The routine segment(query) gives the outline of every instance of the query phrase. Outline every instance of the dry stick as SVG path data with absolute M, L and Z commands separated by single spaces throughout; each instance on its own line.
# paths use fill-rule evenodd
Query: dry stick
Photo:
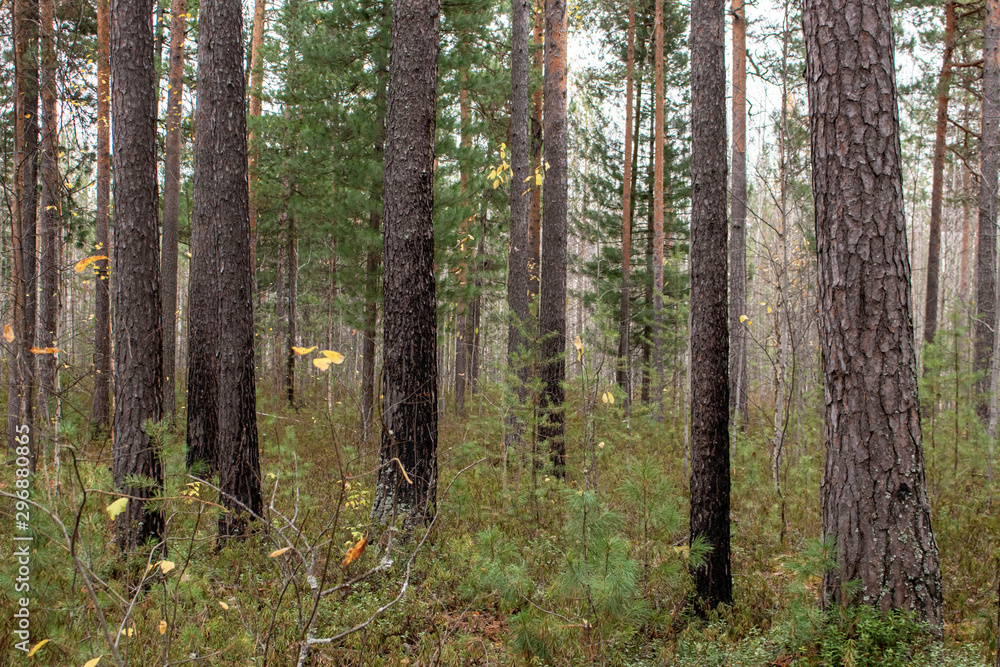
M 378 609 L 365 621 L 332 637 L 324 638 L 316 638 L 308 636 L 303 644 L 297 666 L 303 667 L 308 657 L 310 648 L 315 645 L 327 645 L 338 641 L 367 627 L 383 613 L 397 603 L 405 593 L 408 588 L 413 563 L 434 527 L 441 512 L 436 512 L 422 538 L 407 562 L 403 583 L 395 598 Z M 483 457 L 460 470 L 454 477 L 442 497 L 447 497 L 455 481 L 464 473 L 487 459 Z

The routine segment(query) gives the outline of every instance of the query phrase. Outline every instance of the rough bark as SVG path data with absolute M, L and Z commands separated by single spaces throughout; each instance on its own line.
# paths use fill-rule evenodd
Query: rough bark
M 703 536 L 712 547 L 703 566 L 692 570 L 698 596 L 707 609 L 732 602 L 732 580 L 730 566 L 729 387 L 728 377 L 727 276 L 727 181 L 724 46 L 725 0 L 694 0 L 691 5 L 691 92 L 692 126 L 691 171 L 692 175 L 690 265 L 691 413 L 691 479 L 690 540 Z
M 109 236 L 109 213 L 111 180 L 110 121 L 110 13 L 109 0 L 97 0 L 98 71 L 97 84 L 97 111 L 95 251 L 97 255 L 110 257 Z M 110 413 L 111 353 L 109 260 L 95 261 L 95 296 L 94 395 L 91 418 L 92 427 L 96 432 L 108 429 Z
M 564 401 L 566 318 L 567 224 L 567 60 L 566 48 L 567 20 L 565 0 L 547 0 L 545 8 L 544 73 L 544 160 L 546 168 L 543 184 L 544 207 L 543 220 L 541 293 L 539 307 L 540 359 L 540 378 L 544 384 L 540 404 L 542 413 L 539 434 L 542 441 L 547 446 L 556 476 L 565 477 Z
M 632 182 L 633 162 L 632 158 L 633 130 L 633 90 L 635 47 L 635 7 L 630 1 L 628 20 L 626 79 L 626 104 L 625 137 L 623 145 L 624 163 L 622 217 L 622 281 L 619 326 L 619 342 L 616 375 L 616 382 L 624 391 L 626 408 L 630 402 L 629 355 L 630 347 L 630 276 L 632 209 Z
M 542 187 L 536 183 L 536 179 L 532 177 L 529 181 L 532 188 L 532 196 L 528 232 L 528 282 L 529 304 L 535 304 L 539 294 L 541 261 L 540 253 L 541 233 L 541 205 Z M 543 86 L 537 86 L 532 94 L 531 127 L 532 175 L 538 174 L 545 175 L 542 165 L 543 137 Z M 539 0 L 533 11 L 533 46 L 534 50 L 532 67 L 537 77 L 543 78 L 543 41 L 545 22 L 545 0 Z M 534 377 L 537 372 L 537 368 L 532 368 L 530 377 Z
M 178 239 L 180 194 L 180 165 L 182 142 L 181 128 L 185 33 L 186 29 L 186 0 L 172 0 L 171 13 L 170 59 L 168 73 L 168 99 L 165 120 L 165 134 L 163 216 L 161 238 L 161 282 L 163 333 L 164 414 L 173 415 L 175 411 L 175 367 L 177 291 Z
M 53 0 L 41 0 L 39 4 L 41 54 L 40 81 L 42 120 L 39 162 L 41 193 L 39 204 L 39 317 L 36 344 L 42 348 L 56 347 L 58 337 L 60 284 L 60 236 L 58 166 L 58 121 L 56 113 L 56 62 Z M 37 358 L 39 382 L 39 404 L 43 415 L 51 426 L 54 415 L 57 388 L 57 358 L 55 354 L 39 354 Z
M 114 422 L 114 481 L 117 489 L 130 497 L 125 511 L 115 520 L 117 543 L 123 552 L 160 538 L 164 524 L 163 511 L 151 508 L 145 500 L 163 491 L 163 473 L 159 456 L 159 446 L 146 431 L 146 423 L 159 421 L 162 415 L 162 360 L 157 213 L 155 66 L 154 62 L 151 0 L 112 0 L 110 24 L 113 137 L 114 147 L 114 189 L 116 242 L 114 252 L 114 363 L 115 371 Z M 141 476 L 151 482 L 153 486 L 127 486 L 126 477 Z
M 465 399 L 471 348 L 470 317 L 467 295 L 468 277 L 466 250 L 464 242 L 461 243 L 458 276 L 459 286 L 458 309 L 456 320 L 456 334 L 454 380 L 456 411 L 459 416 L 465 416 Z M 468 90 L 463 87 L 459 92 L 461 148 L 466 149 L 471 148 L 471 135 L 469 131 L 469 103 Z M 460 169 L 460 187 L 463 199 L 467 199 L 468 174 L 467 162 L 463 159 Z M 463 213 L 459 231 L 460 238 L 467 238 L 469 216 Z M 463 86 L 468 75 L 464 70 L 461 74 Z
M 253 305 L 253 280 L 247 171 L 246 102 L 243 55 L 242 6 L 240 0 L 208 0 L 200 6 L 200 35 L 210 36 L 210 40 L 199 39 L 198 132 L 205 132 L 212 142 L 212 151 L 200 152 L 202 158 L 211 158 L 211 181 L 201 190 L 203 211 L 210 212 L 220 240 L 217 251 L 218 267 L 219 321 L 224 323 L 218 339 L 218 456 L 216 465 L 222 502 L 228 511 L 219 518 L 219 535 L 238 535 L 244 533 L 248 521 L 261 514 L 262 502 L 255 397 Z
M 746 153 L 746 31 L 745 0 L 732 0 L 733 32 L 732 161 L 731 227 L 730 236 L 730 299 L 729 303 L 731 348 L 730 353 L 730 406 L 741 428 L 745 429 L 749 418 L 748 385 L 748 333 L 745 325 L 739 318 L 747 313 L 746 278 L 746 224 L 747 202 Z
M 35 359 L 28 349 L 35 345 L 35 323 L 37 311 L 36 240 L 37 200 L 38 96 L 38 0 L 15 0 L 11 3 L 15 74 L 14 86 L 12 92 L 14 100 L 14 175 L 15 189 L 12 234 L 14 249 L 15 290 L 16 370 L 10 374 L 8 409 L 8 442 L 14 442 L 18 426 L 27 425 L 34 431 L 35 376 Z M 33 437 L 29 458 L 34 472 L 36 460 Z
M 285 388 L 287 402 L 289 407 L 295 408 L 295 371 L 296 355 L 293 348 L 296 344 L 296 314 L 298 265 L 296 220 L 294 211 L 288 210 L 286 218 L 285 240 L 286 246 L 286 293 L 287 297 L 286 310 L 286 338 L 285 351 L 286 355 Z
M 819 312 L 826 409 L 825 414 L 826 465 L 821 491 L 824 538 L 836 545 L 836 567 L 824 575 L 822 594 L 824 605 L 862 603 L 883 609 L 911 609 L 940 632 L 942 619 L 941 574 L 925 485 L 910 290 L 910 272 L 904 216 L 892 28 L 889 0 L 806 0 L 803 13 L 806 53 L 806 76 L 811 120 L 812 172 L 819 271 Z M 858 582 L 858 596 L 848 600 L 844 583 Z
M 265 21 L 266 0 L 255 0 L 251 42 L 251 61 L 249 101 L 249 117 L 260 118 L 262 110 L 261 95 L 262 91 L 263 67 L 262 43 Z M 251 241 L 251 265 L 255 270 L 256 262 L 257 216 L 256 186 L 258 181 L 257 162 L 260 155 L 254 131 L 251 127 L 248 134 L 248 169 L 250 197 L 249 218 Z
M 976 385 L 978 395 L 976 409 L 980 419 L 985 425 L 989 417 L 990 367 L 994 345 L 996 321 L 996 276 L 997 250 L 996 243 L 998 164 L 1000 157 L 1000 141 L 998 137 L 998 123 L 1000 119 L 1000 28 L 1000 0 L 988 0 L 983 42 L 982 114 L 981 119 L 980 181 L 976 278 L 976 304 L 977 312 L 974 329 L 975 344 L 972 370 L 979 375 Z
M 937 112 L 932 177 L 931 210 L 925 297 L 924 342 L 933 343 L 938 325 L 939 277 L 940 270 L 941 226 L 943 189 L 943 174 L 950 85 L 952 74 L 952 57 L 955 41 L 955 4 L 950 0 L 945 5 L 946 20 L 945 25 L 943 62 L 938 84 Z
M 437 471 L 437 342 L 433 220 L 434 140 L 439 18 L 439 0 L 396 0 L 392 6 L 391 40 L 384 181 L 384 354 L 383 419 L 388 429 L 383 432 L 377 485 L 372 510 L 372 519 L 385 525 L 398 517 L 411 526 L 428 520 L 435 510 Z

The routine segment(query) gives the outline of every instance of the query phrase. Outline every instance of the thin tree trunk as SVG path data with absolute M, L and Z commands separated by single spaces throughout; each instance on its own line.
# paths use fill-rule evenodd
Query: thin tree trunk
M 39 316 L 37 342 L 38 347 L 53 348 L 57 346 L 60 303 L 60 261 L 60 231 L 57 159 L 58 153 L 58 120 L 56 114 L 56 62 L 53 0 L 40 0 L 41 81 L 42 125 L 39 160 L 41 187 L 39 231 L 40 252 L 39 275 Z M 57 358 L 55 354 L 37 354 L 39 377 L 39 402 L 42 413 L 51 427 L 55 416 L 54 407 L 57 391 Z
M 392 6 L 392 34 L 385 158 L 384 267 L 384 420 L 388 429 L 383 432 L 378 476 L 371 518 L 384 526 L 400 516 L 409 527 L 428 520 L 435 510 L 437 471 L 437 344 L 433 216 L 434 144 L 439 12 L 438 0 L 396 0 Z
M 458 277 L 459 284 L 458 311 L 456 318 L 456 327 L 454 383 L 456 411 L 459 416 L 465 416 L 465 397 L 468 374 L 470 343 L 469 319 L 467 294 L 468 278 L 465 241 L 461 241 Z M 460 120 L 461 148 L 466 149 L 471 148 L 471 136 L 469 132 L 469 107 L 468 90 L 463 87 L 460 91 Z M 460 187 L 464 204 L 467 197 L 468 177 L 467 161 L 463 160 L 460 169 Z M 459 236 L 463 239 L 467 238 L 469 217 L 464 210 L 459 228 Z M 462 71 L 461 78 L 464 85 L 468 73 Z
M 691 358 L 691 479 L 690 540 L 705 539 L 713 546 L 703 565 L 692 571 L 699 599 L 707 609 L 732 602 L 732 580 L 730 566 L 729 387 L 728 375 L 727 280 L 727 179 L 725 113 L 724 0 L 695 0 L 691 6 L 691 104 L 692 126 L 691 165 L 692 176 L 690 266 Z
M 643 404 L 648 405 L 650 401 L 652 370 L 651 364 L 653 332 L 652 322 L 648 319 L 648 315 L 653 309 L 653 260 L 654 252 L 653 248 L 654 206 L 654 180 L 653 175 L 655 171 L 654 161 L 655 151 L 655 110 L 650 116 L 649 151 L 647 199 L 646 244 L 645 252 L 646 272 L 644 295 L 645 310 L 647 319 L 644 329 L 642 352 L 642 375 L 640 397 Z
M 95 221 L 96 255 L 110 257 L 109 236 L 109 214 L 111 179 L 110 126 L 110 13 L 109 0 L 97 0 L 98 70 L 97 91 L 96 202 Z M 111 356 L 109 260 L 100 260 L 95 263 L 95 295 L 94 398 L 92 408 L 92 427 L 97 433 L 108 428 L 110 409 Z
M 117 544 L 124 553 L 161 538 L 164 524 L 163 511 L 147 501 L 163 491 L 163 473 L 159 455 L 160 444 L 152 440 L 146 429 L 147 421 L 159 421 L 162 415 L 162 360 L 157 213 L 155 65 L 153 61 L 152 0 L 113 0 L 110 25 L 114 171 L 115 230 L 114 333 L 115 374 L 113 472 L 116 489 L 130 497 L 126 510 L 116 518 Z M 131 486 L 127 479 L 140 475 L 152 481 L 152 485 Z
M 261 116 L 262 109 L 261 96 L 262 92 L 263 66 L 262 44 L 265 22 L 266 0 L 255 0 L 251 42 L 251 63 L 249 101 L 249 117 L 256 119 Z M 249 209 L 249 218 L 251 241 L 251 267 L 256 267 L 257 221 L 258 215 L 257 190 L 258 179 L 257 166 L 259 155 L 259 148 L 253 126 L 254 121 L 250 121 L 251 125 L 248 135 L 248 163 L 250 200 Z
M 980 374 L 976 387 L 978 394 L 976 409 L 982 423 L 986 425 L 989 409 L 988 395 L 991 390 L 989 369 L 994 343 L 996 320 L 996 273 L 997 249 L 996 244 L 998 160 L 1000 156 L 1000 141 L 998 137 L 998 123 L 1000 115 L 1000 25 L 1000 0 L 988 0 L 983 45 L 984 52 L 983 61 L 980 169 L 980 180 L 976 290 L 975 347 L 972 372 Z
M 746 31 L 745 0 L 732 0 L 733 32 L 732 165 L 731 223 L 730 244 L 730 327 L 731 343 L 730 366 L 730 407 L 741 429 L 746 430 L 749 415 L 748 388 L 748 335 L 746 324 L 740 319 L 747 313 L 746 276 L 746 225 L 747 203 L 746 154 Z
M 655 87 L 654 133 L 655 153 L 654 159 L 653 246 L 653 326 L 652 357 L 655 379 L 651 387 L 656 399 L 655 417 L 659 422 L 663 416 L 663 254 L 664 238 L 663 221 L 664 135 L 663 118 L 664 108 L 663 35 L 663 0 L 656 0 L 654 35 Z
M 821 495 L 824 539 L 835 547 L 836 567 L 824 574 L 821 597 L 825 606 L 864 603 L 880 608 L 912 610 L 940 634 L 942 621 L 941 573 L 925 484 L 914 338 L 910 298 L 910 273 L 902 192 L 901 160 L 890 4 L 888 0 L 806 0 L 803 9 L 807 83 L 811 125 L 812 171 L 819 273 L 819 321 L 826 394 L 825 436 L 827 452 Z
M 971 231 L 969 198 L 972 192 L 972 174 L 968 166 L 964 165 L 961 168 L 961 183 L 962 228 L 961 243 L 959 295 L 963 301 L 968 298 L 970 281 L 970 265 L 969 260 L 971 241 Z
M 635 46 L 635 7 L 631 1 L 629 7 L 626 76 L 626 104 L 625 139 L 623 144 L 624 162 L 622 218 L 622 281 L 619 326 L 619 342 L 616 375 L 617 383 L 624 391 L 626 408 L 630 403 L 629 361 L 630 341 L 630 279 L 632 194 L 633 92 Z
M 286 239 L 286 292 L 287 296 L 286 313 L 286 361 L 285 384 L 286 397 L 289 407 L 295 408 L 295 367 L 296 355 L 293 348 L 296 344 L 296 316 L 298 263 L 296 221 L 294 211 L 289 210 L 287 214 Z
M 528 291 L 530 304 L 535 304 L 539 294 L 541 261 L 540 251 L 541 235 L 541 204 L 542 188 L 537 182 L 537 178 L 529 179 L 532 189 L 532 196 L 528 232 L 528 247 L 529 251 L 528 264 Z M 542 164 L 543 138 L 543 86 L 537 86 L 533 93 L 532 104 L 531 126 L 532 175 L 543 178 L 546 174 Z M 533 69 L 538 79 L 543 77 L 543 67 L 545 15 L 545 0 L 537 0 L 533 15 L 533 42 L 534 46 Z M 539 369 L 531 368 L 531 378 L 535 377 Z
M 545 177 L 543 182 L 545 205 L 543 215 L 544 234 L 542 240 L 542 276 L 539 318 L 542 394 L 540 402 L 542 417 L 538 433 L 547 445 L 556 476 L 565 477 L 564 403 L 566 316 L 567 220 L 567 107 L 566 50 L 567 20 L 565 0 L 547 0 L 545 9 L 544 144 Z
M 928 266 L 926 280 L 925 302 L 924 343 L 933 343 L 938 325 L 939 277 L 940 267 L 941 227 L 943 188 L 943 173 L 950 85 L 952 73 L 952 57 L 955 41 L 955 5 L 953 0 L 947 0 L 945 7 L 946 19 L 945 26 L 943 62 L 938 85 L 937 115 L 933 162 L 930 225 L 930 235 L 928 249 Z
M 171 0 L 171 15 L 170 60 L 168 75 L 168 100 L 165 121 L 166 138 L 165 143 L 163 213 L 161 248 L 161 286 L 164 352 L 163 357 L 164 386 L 163 390 L 164 414 L 173 416 L 175 412 L 175 391 L 177 292 L 178 243 L 180 192 L 180 164 L 182 144 L 181 126 L 184 58 L 184 45 L 186 26 L 186 0 Z

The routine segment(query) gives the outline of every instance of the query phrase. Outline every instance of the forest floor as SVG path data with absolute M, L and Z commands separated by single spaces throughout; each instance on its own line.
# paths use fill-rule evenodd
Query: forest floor
M 166 553 L 155 550 L 124 559 L 115 551 L 107 507 L 114 499 L 109 440 L 85 437 L 86 424 L 70 414 L 60 423 L 58 467 L 51 437 L 33 485 L 30 646 L 48 639 L 30 659 L 18 647 L 13 530 L 0 534 L 0 664 L 90 665 L 114 665 L 112 639 L 123 665 L 296 665 L 302 654 L 303 637 L 313 637 L 306 665 L 748 665 L 991 665 L 996 643 L 1000 502 L 985 472 L 983 442 L 959 428 L 944 429 L 926 449 L 934 528 L 941 555 L 945 602 L 944 641 L 937 642 L 908 617 L 861 610 L 819 611 L 817 588 L 828 554 L 820 541 L 819 485 L 823 466 L 819 396 L 812 416 L 787 428 L 779 496 L 771 479 L 769 419 L 756 407 L 747 434 L 733 438 L 732 503 L 734 606 L 704 621 L 691 613 L 688 559 L 700 557 L 687 548 L 687 499 L 682 410 L 668 399 L 662 424 L 651 420 L 648 408 L 636 405 L 628 417 L 620 402 L 604 402 L 606 389 L 579 379 L 570 383 L 567 417 L 568 480 L 563 482 L 530 464 L 531 439 L 504 455 L 500 396 L 491 392 L 472 398 L 467 416 L 459 418 L 448 405 L 440 425 L 437 517 L 429 530 L 395 536 L 390 563 L 385 552 L 388 535 L 367 534 L 378 444 L 359 438 L 356 396 L 338 394 L 329 413 L 327 396 L 303 400 L 297 411 L 261 395 L 259 430 L 268 519 L 248 540 L 219 547 L 214 536 L 219 512 L 213 487 L 186 474 L 182 426 L 160 425 L 166 483 Z M 0 493 L 13 490 L 14 465 L 0 467 Z M 14 526 L 14 499 L 0 496 L 4 524 Z

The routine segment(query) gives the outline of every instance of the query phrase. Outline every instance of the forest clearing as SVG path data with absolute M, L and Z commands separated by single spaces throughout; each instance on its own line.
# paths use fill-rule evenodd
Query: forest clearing
M 0 486 L 0 666 L 252 665 L 424 667 L 454 665 L 846 667 L 999 665 L 1000 509 L 993 507 L 999 401 L 997 191 L 1000 162 L 1000 0 L 760 0 L 580 0 L 379 0 L 0 0 L 0 186 L 0 378 L 7 390 Z

